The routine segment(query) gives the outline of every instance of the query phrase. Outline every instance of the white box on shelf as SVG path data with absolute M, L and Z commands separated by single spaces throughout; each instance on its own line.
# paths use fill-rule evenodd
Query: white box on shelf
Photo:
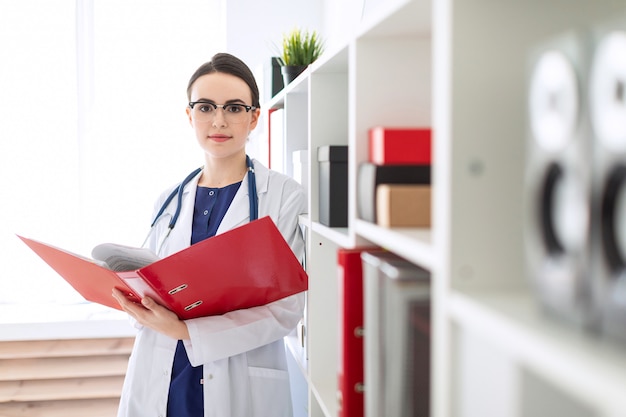
M 292 153 L 293 171 L 293 175 L 295 180 L 299 182 L 304 188 L 307 195 L 308 195 L 309 181 L 309 167 L 308 150 L 297 150 Z

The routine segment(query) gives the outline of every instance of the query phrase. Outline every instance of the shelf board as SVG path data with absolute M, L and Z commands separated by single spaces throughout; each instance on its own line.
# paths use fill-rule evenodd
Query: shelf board
M 297 334 L 293 333 L 289 335 L 284 338 L 285 344 L 291 354 L 294 358 L 300 370 L 307 381 L 309 383 L 308 368 L 308 362 L 306 358 L 305 349 L 301 346 L 300 341 Z
M 298 221 L 299 225 L 307 229 L 311 227 L 310 224 L 310 218 L 308 214 L 302 214 L 298 216 Z
M 315 385 L 311 384 L 311 391 L 314 397 L 323 413 L 325 417 L 334 417 L 338 415 L 337 393 L 333 391 L 330 387 L 326 386 Z
M 604 415 L 626 415 L 626 398 L 623 394 L 626 390 L 626 347 L 599 337 L 547 316 L 540 307 L 531 291 L 527 290 L 502 292 L 488 291 L 466 293 L 454 292 L 450 294 L 448 302 L 448 315 L 466 331 L 478 332 L 495 345 L 500 345 L 516 362 L 559 387 L 573 397 L 581 400 L 599 410 L 604 410 Z
M 355 224 L 356 233 L 362 237 L 383 248 L 395 252 L 400 256 L 424 268 L 432 271 L 435 264 L 435 252 L 432 245 L 431 238 L 431 230 L 423 228 L 390 228 L 382 227 L 367 221 L 356 219 Z
M 308 79 L 311 72 L 311 67 L 309 67 L 295 79 L 280 91 L 270 100 L 266 103 L 263 103 L 263 109 L 275 109 L 284 108 L 284 104 L 286 95 L 291 94 L 303 94 L 308 93 Z
M 352 248 L 355 244 L 352 238 L 350 237 L 349 228 L 345 227 L 329 227 L 322 224 L 318 222 L 311 222 L 311 226 L 313 231 L 333 242 L 339 246 L 345 248 Z
M 349 56 L 348 45 L 342 45 L 334 48 L 323 53 L 316 61 L 311 64 L 311 73 L 347 73 L 348 69 Z

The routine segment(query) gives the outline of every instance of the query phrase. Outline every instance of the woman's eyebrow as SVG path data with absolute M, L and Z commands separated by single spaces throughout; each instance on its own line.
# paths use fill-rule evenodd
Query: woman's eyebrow
M 240 99 L 229 99 L 231 100 L 227 100 L 224 104 L 232 104 L 236 103 L 245 104 L 245 101 Z
M 234 103 L 241 104 L 245 104 L 245 101 L 241 99 L 235 98 L 237 99 L 231 99 L 226 101 L 224 104 L 236 104 Z M 203 98 L 199 98 L 195 101 L 200 102 L 205 102 L 212 103 L 216 103 L 215 100 L 207 98 L 201 97 Z
M 210 99 L 204 98 L 199 98 L 195 100 L 195 102 L 199 102 L 214 103 L 214 101 Z

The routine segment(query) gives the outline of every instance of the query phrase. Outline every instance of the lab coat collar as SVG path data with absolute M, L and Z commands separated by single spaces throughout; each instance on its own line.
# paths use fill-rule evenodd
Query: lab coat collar
M 191 239 L 194 206 L 195 202 L 195 196 L 200 175 L 198 175 L 188 183 L 183 192 L 182 205 L 181 212 L 177 224 L 172 231 L 169 241 L 167 252 L 172 253 L 189 246 Z M 248 175 L 246 175 L 243 180 L 236 194 L 217 231 L 217 235 L 250 221 L 250 209 L 248 193 Z M 257 194 L 260 200 L 260 196 L 268 192 L 270 170 L 257 161 L 253 159 L 253 164 L 255 171 L 257 190 Z M 262 209 L 259 205 L 259 217 L 263 216 Z
M 172 230 L 171 236 L 168 238 L 169 242 L 167 242 L 169 247 L 165 250 L 169 253 L 172 253 L 182 249 L 190 245 L 191 239 L 193 215 L 193 211 L 195 203 L 195 198 L 198 182 L 201 175 L 201 171 L 197 176 L 192 179 L 185 187 L 183 191 L 181 211 L 176 225 Z M 176 203 L 171 205 L 175 211 Z
M 249 175 L 246 175 L 243 180 L 233 200 L 220 225 L 216 234 L 218 234 L 244 224 L 250 221 L 250 203 L 248 189 Z M 268 184 L 269 170 L 256 160 L 252 160 L 255 172 L 257 193 L 257 198 L 267 192 Z M 258 217 L 262 217 L 261 211 Z

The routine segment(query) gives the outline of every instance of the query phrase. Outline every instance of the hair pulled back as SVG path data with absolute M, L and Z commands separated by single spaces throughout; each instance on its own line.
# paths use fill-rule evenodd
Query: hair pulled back
M 253 74 L 249 67 L 241 60 L 233 55 L 226 53 L 217 53 L 207 62 L 200 66 L 190 78 L 187 89 L 187 96 L 190 101 L 192 86 L 198 78 L 204 75 L 218 72 L 233 75 L 243 80 L 249 87 L 251 91 L 252 101 L 252 106 L 260 108 L 259 90 Z

